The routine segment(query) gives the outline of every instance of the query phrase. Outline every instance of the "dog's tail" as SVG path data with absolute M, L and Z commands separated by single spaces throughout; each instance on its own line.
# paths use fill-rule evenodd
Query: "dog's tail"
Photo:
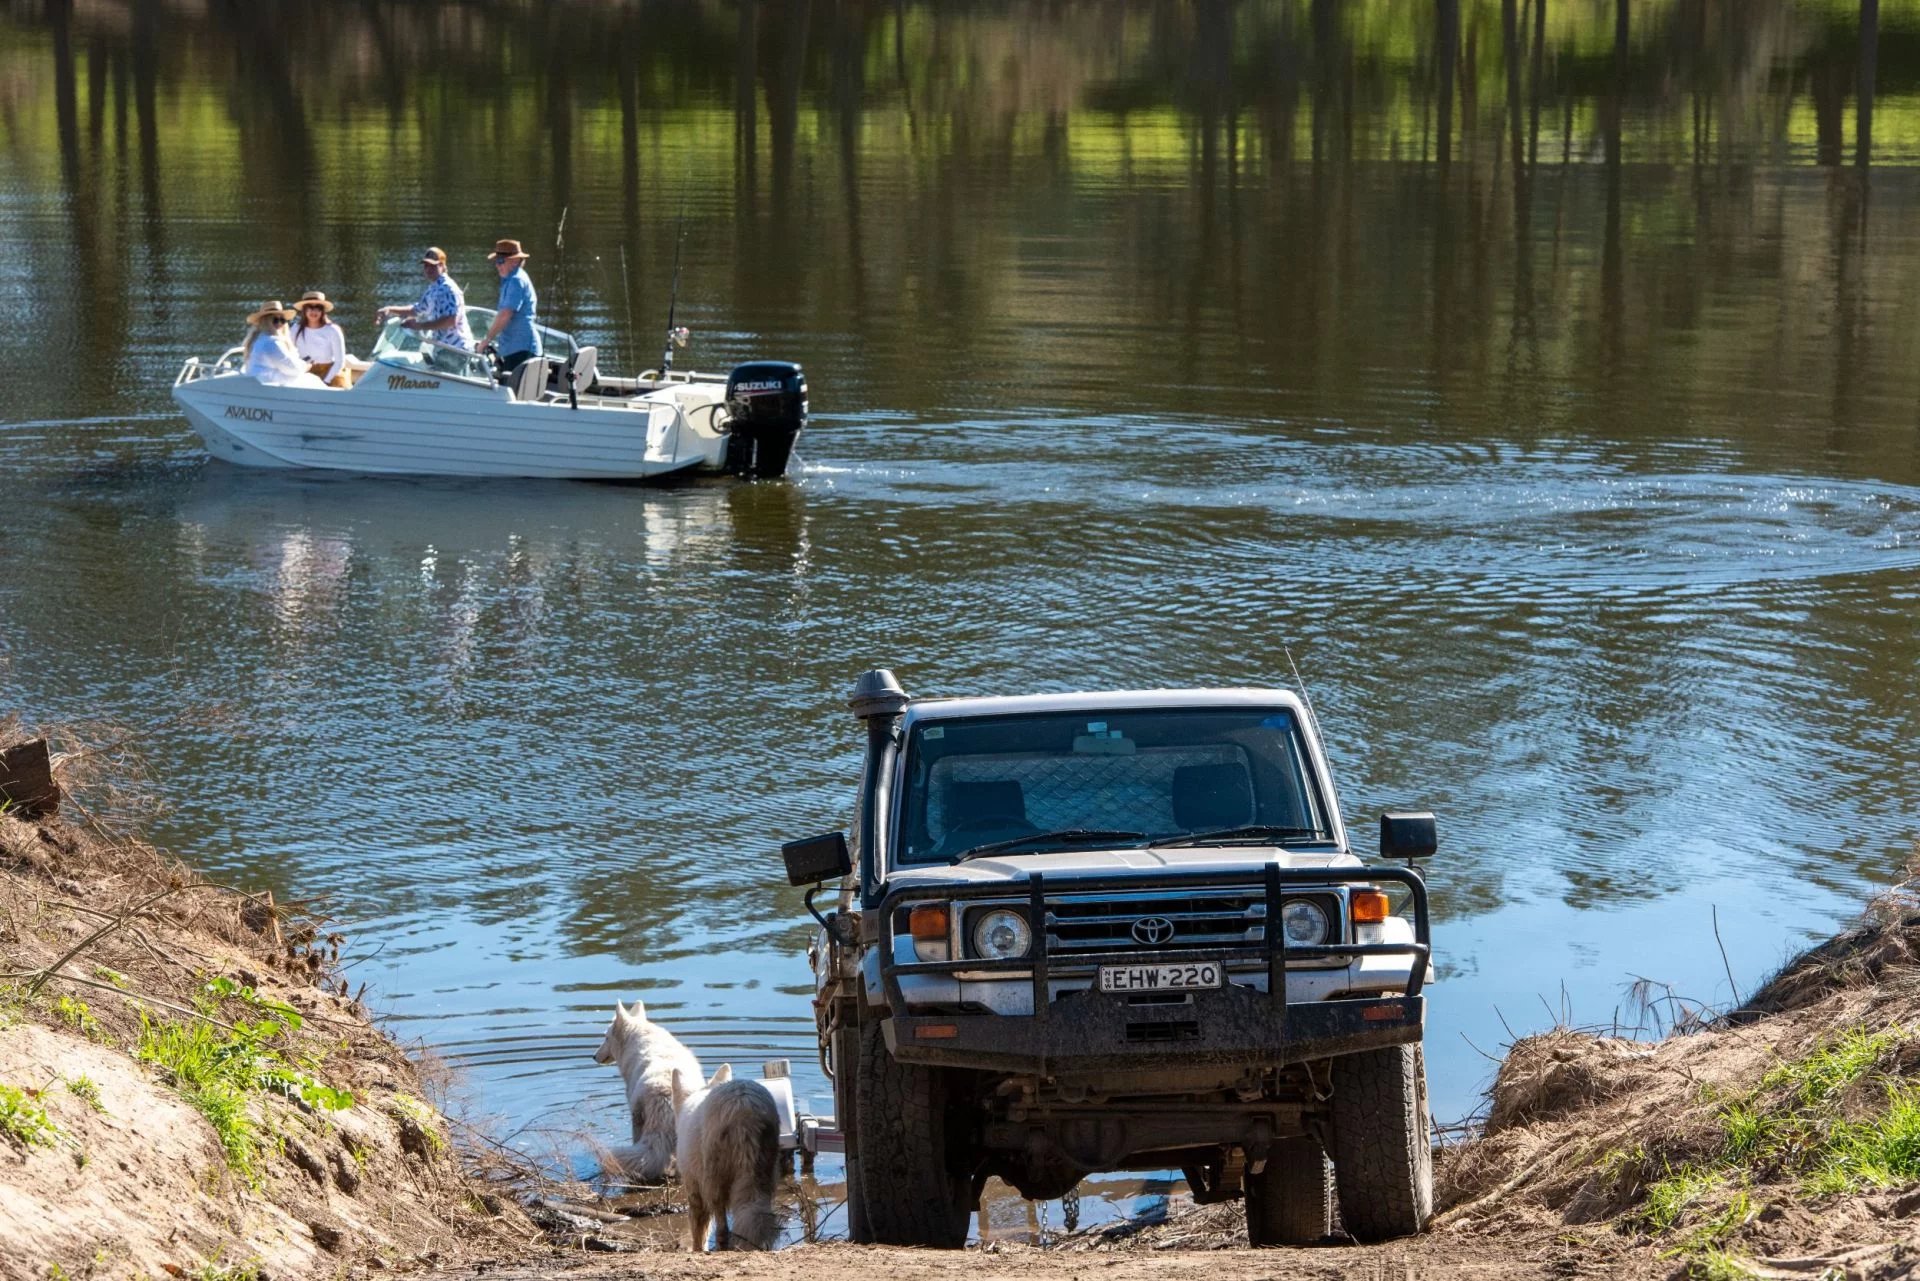
M 674 1154 L 671 1139 L 649 1134 L 636 1143 L 620 1144 L 601 1149 L 598 1153 L 603 1174 L 610 1178 L 650 1184 L 665 1182 L 672 1166 Z
M 773 1206 L 779 1159 L 779 1117 L 771 1095 L 755 1082 L 739 1082 L 717 1088 L 705 1104 L 711 1115 L 708 1144 L 715 1172 L 724 1175 L 727 1215 L 734 1249 L 771 1249 L 778 1235 L 779 1221 Z

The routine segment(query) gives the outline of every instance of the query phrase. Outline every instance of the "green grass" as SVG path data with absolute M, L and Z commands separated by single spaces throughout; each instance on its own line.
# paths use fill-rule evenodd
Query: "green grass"
M 60 1136 L 60 1131 L 47 1115 L 45 1108 L 35 1101 L 35 1096 L 20 1087 L 0 1083 L 0 1134 L 26 1148 L 37 1146 L 51 1146 Z
M 1724 1182 L 1723 1176 L 1716 1171 L 1699 1166 L 1683 1165 L 1668 1168 L 1664 1176 L 1647 1187 L 1639 1216 L 1640 1222 L 1655 1233 L 1665 1233 L 1676 1227 L 1690 1208 Z
M 231 1168 L 249 1183 L 256 1182 L 261 1135 L 252 1104 L 258 1094 L 279 1093 L 312 1109 L 343 1110 L 353 1105 L 352 1092 L 328 1086 L 288 1062 L 272 1041 L 288 1026 L 277 1019 L 238 1023 L 230 1033 L 205 1019 L 157 1023 L 143 1013 L 141 1037 L 135 1056 L 166 1071 L 182 1094 L 212 1124 Z
M 1864 1186 L 1885 1187 L 1903 1185 L 1920 1179 L 1920 1086 L 1888 1085 L 1886 1112 L 1864 1122 L 1838 1121 L 1829 1130 L 1818 1165 L 1808 1181 L 1809 1190 L 1817 1194 L 1850 1191 Z
M 85 1074 L 64 1080 L 68 1091 L 88 1104 L 95 1112 L 104 1113 L 106 1109 L 102 1103 L 98 1084 Z
M 86 1003 L 67 995 L 60 995 L 53 1004 L 53 1013 L 66 1025 L 79 1031 L 90 1039 L 98 1041 L 104 1039 L 104 1031 Z
M 400 1092 L 389 1102 L 389 1109 L 395 1116 L 413 1120 L 423 1134 L 430 1149 L 437 1154 L 446 1151 L 447 1141 L 440 1128 L 440 1121 L 437 1113 L 429 1104 L 407 1093 Z
M 1778 1064 L 1762 1077 L 1758 1089 L 1762 1093 L 1788 1085 L 1801 1108 L 1814 1108 L 1836 1099 L 1875 1067 L 1888 1050 L 1910 1037 L 1907 1029 L 1895 1027 L 1869 1034 L 1858 1027 L 1816 1048 L 1798 1060 Z
M 1753 1281 L 1758 1275 L 1748 1264 L 1722 1249 L 1712 1248 L 1704 1251 L 1688 1264 L 1688 1275 L 1698 1281 Z

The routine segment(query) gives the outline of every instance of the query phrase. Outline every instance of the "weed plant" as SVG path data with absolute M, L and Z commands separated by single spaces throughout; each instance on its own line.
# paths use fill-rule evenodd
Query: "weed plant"
M 37 1146 L 50 1146 L 61 1136 L 58 1128 L 32 1094 L 20 1087 L 0 1083 L 0 1134 L 25 1148 Z
M 86 1103 L 96 1112 L 104 1114 L 106 1110 L 102 1102 L 99 1087 L 89 1076 L 83 1074 L 78 1076 L 66 1079 L 65 1084 L 68 1091 Z
M 289 1061 L 275 1042 L 284 1032 L 301 1027 L 301 1018 L 289 1005 L 269 1000 L 224 978 L 209 983 L 202 1007 L 212 1007 L 212 997 L 229 997 L 271 1012 L 270 1016 L 256 1021 L 237 1021 L 228 1032 L 211 1021 L 212 1008 L 201 1010 L 209 1017 L 178 1021 L 156 1021 L 143 1011 L 136 1057 L 166 1071 L 182 1094 L 213 1126 L 232 1169 L 250 1184 L 258 1182 L 257 1158 L 262 1140 L 252 1104 L 261 1093 L 279 1093 L 310 1109 L 337 1111 L 353 1106 L 352 1092 L 327 1085 Z

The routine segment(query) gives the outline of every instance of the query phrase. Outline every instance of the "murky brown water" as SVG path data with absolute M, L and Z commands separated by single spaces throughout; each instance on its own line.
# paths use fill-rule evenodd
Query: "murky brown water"
M 1282 680 L 1291 644 L 1326 720 L 1351 817 L 1413 803 L 1442 813 L 1432 1060 L 1440 1115 L 1469 1111 L 1497 1042 L 1554 1018 L 1643 1024 L 1622 989 L 1644 975 L 1705 1003 L 1729 998 L 1712 914 L 1742 988 L 1892 874 L 1915 834 L 1920 560 L 1920 7 L 1882 5 L 1871 168 L 1856 165 L 1858 43 L 1849 4 L 1725 3 L 1598 3 L 808 4 L 335 5 L 315 30 L 266 5 L 0 4 L 0 701 L 43 719 L 107 716 L 140 726 L 177 809 L 162 834 L 224 875 L 338 903 L 395 1025 L 465 1064 L 479 1106 L 570 1152 L 569 1127 L 620 1128 L 618 1082 L 588 1059 L 614 997 L 642 996 L 713 1064 L 786 1056 L 817 1105 L 799 898 L 780 883 L 773 845 L 845 819 L 858 745 L 840 699 L 861 667 L 887 662 L 921 693 Z M 376 304 L 409 298 L 420 247 L 441 243 L 477 302 L 492 301 L 479 253 L 501 235 L 527 240 L 547 311 L 629 370 L 655 356 L 683 209 L 681 311 L 702 368 L 763 354 L 805 362 L 818 415 L 791 483 L 650 490 L 258 474 L 209 463 L 165 394 L 181 360 L 228 346 L 260 297 L 324 288 L 362 350 Z M 1100 1213 L 1151 1207 L 1166 1191 L 1129 1183 Z

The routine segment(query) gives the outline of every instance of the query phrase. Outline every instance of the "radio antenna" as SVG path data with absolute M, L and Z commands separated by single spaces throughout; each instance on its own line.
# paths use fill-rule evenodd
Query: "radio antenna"
M 1301 695 L 1311 722 L 1317 735 L 1320 729 L 1317 714 L 1309 691 L 1295 662 L 1289 645 L 1283 644 L 1283 653 L 1287 660 L 1296 687 Z

